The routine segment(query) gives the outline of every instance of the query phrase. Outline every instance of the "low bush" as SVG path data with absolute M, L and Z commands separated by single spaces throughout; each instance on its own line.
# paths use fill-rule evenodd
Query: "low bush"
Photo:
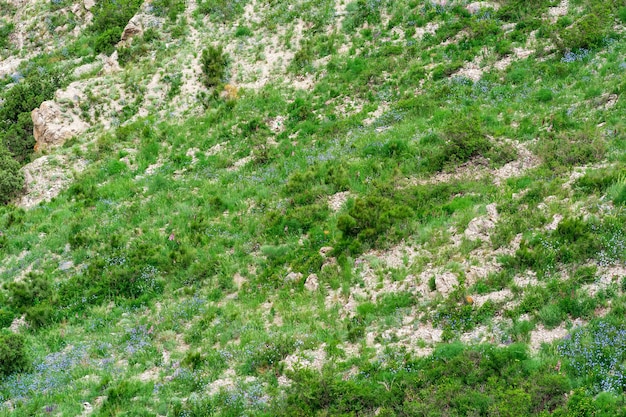
M 88 30 L 94 35 L 93 46 L 95 52 L 109 54 L 113 52 L 115 44 L 119 43 L 123 31 L 129 21 L 137 12 L 142 4 L 142 0 L 131 0 L 120 2 L 113 0 L 99 0 L 92 10 L 93 16 L 92 22 Z
M 565 132 L 557 135 L 551 135 L 539 142 L 536 147 L 536 153 L 542 157 L 544 162 L 548 168 L 556 170 L 562 170 L 566 167 L 582 165 L 601 161 L 607 153 L 607 147 L 605 141 L 600 137 L 591 132 L 586 132 L 582 131 L 573 134 Z
M 11 154 L 0 144 L 0 204 L 6 204 L 22 190 L 24 186 L 24 178 L 23 174 L 20 170 L 20 166 L 19 162 L 13 159 Z
M 287 390 L 287 396 L 274 404 L 271 414 L 279 416 L 288 415 L 369 415 L 374 414 L 390 416 L 401 415 L 414 415 L 418 416 L 435 415 L 432 410 L 446 410 L 445 415 L 498 415 L 502 416 L 545 415 L 558 409 L 564 405 L 570 388 L 567 378 L 545 365 L 534 366 L 524 345 L 514 344 L 504 348 L 489 346 L 464 347 L 460 344 L 447 344 L 437 348 L 432 356 L 421 360 L 411 360 L 403 356 L 396 359 L 389 358 L 386 366 L 376 362 L 364 367 L 354 376 L 347 378 L 340 372 L 328 368 L 321 373 L 308 370 L 301 370 L 287 374 L 294 382 Z
M 0 378 L 17 372 L 22 372 L 28 370 L 30 363 L 26 349 L 26 343 L 23 336 L 6 331 L 0 331 Z
M 390 228 L 395 224 L 408 218 L 414 213 L 408 206 L 395 202 L 389 198 L 377 196 L 365 196 L 357 199 L 347 214 L 340 215 L 337 221 L 337 227 L 346 239 L 356 239 L 364 243 L 374 244 Z
M 12 23 L 7 23 L 2 20 L 0 20 L 0 49 L 2 49 L 6 48 L 10 46 L 9 41 L 9 35 L 13 32 L 14 28 L 14 24 Z
M 211 45 L 203 50 L 201 58 L 202 80 L 203 84 L 209 89 L 215 89 L 226 81 L 226 70 L 228 63 L 228 58 L 224 53 L 221 45 L 216 47 Z
M 53 294 L 52 288 L 48 280 L 45 276 L 30 272 L 23 280 L 18 281 L 14 281 L 6 285 L 8 300 L 8 304 L 17 311 L 22 312 L 26 311 L 27 309 L 45 301 L 49 301 Z

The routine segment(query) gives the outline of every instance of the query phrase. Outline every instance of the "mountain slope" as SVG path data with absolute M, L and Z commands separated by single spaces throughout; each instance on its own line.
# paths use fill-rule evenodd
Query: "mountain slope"
M 577 415 L 590 410 L 612 416 L 623 410 L 623 346 L 626 269 L 623 94 L 625 5 L 617 1 L 388 2 L 280 1 L 153 2 L 44 3 L 0 4 L 11 32 L 2 53 L 3 143 L 23 165 L 27 189 L 0 211 L 0 326 L 16 347 L 0 347 L 0 414 L 17 415 Z M 38 27 L 42 37 L 24 37 Z

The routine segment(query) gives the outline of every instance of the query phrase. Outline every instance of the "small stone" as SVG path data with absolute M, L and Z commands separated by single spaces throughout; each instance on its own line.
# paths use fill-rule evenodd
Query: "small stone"
M 312 292 L 316 291 L 319 287 L 319 280 L 317 275 L 316 274 L 312 274 L 307 277 L 305 284 L 305 288 L 310 291 Z
M 445 272 L 435 276 L 435 286 L 437 291 L 443 295 L 446 295 L 453 291 L 454 288 L 459 285 L 458 279 L 453 273 L 449 272 Z
M 61 262 L 59 265 L 58 269 L 61 271 L 66 271 L 72 268 L 73 268 L 74 265 L 73 261 L 70 260 L 70 261 Z
M 291 272 L 285 277 L 285 281 L 292 282 L 293 282 L 297 281 L 303 277 L 302 273 Z

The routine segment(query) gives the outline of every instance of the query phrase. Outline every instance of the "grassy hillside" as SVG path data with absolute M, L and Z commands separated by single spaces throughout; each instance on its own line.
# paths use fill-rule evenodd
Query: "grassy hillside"
M 0 200 L 10 200 L 0 213 L 0 415 L 205 416 L 275 415 L 450 416 L 611 416 L 625 414 L 626 330 L 626 149 L 623 93 L 626 88 L 626 3 L 616 0 L 462 2 L 458 1 L 197 1 L 157 0 L 144 4 L 103 0 L 90 7 L 91 19 L 72 22 L 72 2 L 32 2 L 24 11 L 1 1 L 0 58 L 22 60 L 2 81 L 0 171 L 13 181 L 0 182 Z M 25 114 L 51 99 L 63 114 L 90 126 L 62 144 L 33 152 L 32 121 Z M 27 16 L 36 25 L 50 17 L 45 44 L 30 55 L 12 36 Z M 134 14 L 144 27 L 141 34 L 117 43 Z

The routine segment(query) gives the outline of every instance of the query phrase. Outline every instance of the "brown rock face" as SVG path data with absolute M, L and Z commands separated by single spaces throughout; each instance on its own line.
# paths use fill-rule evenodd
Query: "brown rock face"
M 141 19 L 139 15 L 136 15 L 130 20 L 124 29 L 121 37 L 121 41 L 125 42 L 136 36 L 143 34 L 143 28 L 141 23 Z
M 83 132 L 88 128 L 87 124 L 74 115 L 64 114 L 58 104 L 53 101 L 44 101 L 40 107 L 32 111 L 31 115 L 34 127 L 33 132 L 36 141 L 35 150 L 42 150 L 55 145 L 60 145 L 66 140 Z

